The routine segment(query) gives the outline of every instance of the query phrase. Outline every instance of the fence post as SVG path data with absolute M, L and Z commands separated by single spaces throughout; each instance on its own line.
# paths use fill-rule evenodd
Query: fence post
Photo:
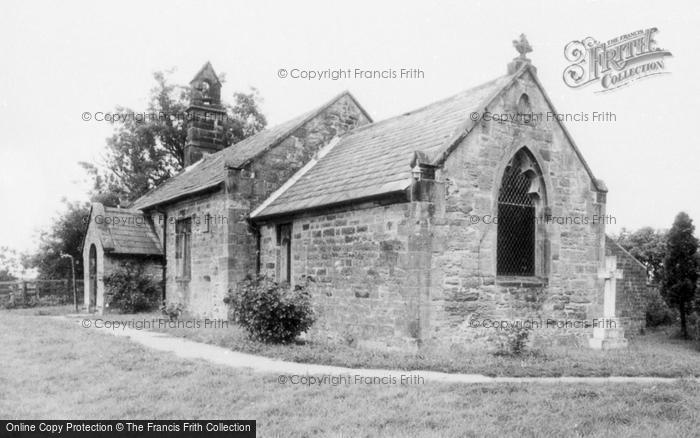
M 22 302 L 26 302 L 27 298 L 27 293 L 28 289 L 27 282 L 28 281 L 24 280 L 22 282 Z

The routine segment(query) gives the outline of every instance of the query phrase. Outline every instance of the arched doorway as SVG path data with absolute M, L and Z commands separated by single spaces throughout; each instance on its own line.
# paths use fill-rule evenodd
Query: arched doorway
M 89 252 L 89 297 L 88 310 L 91 312 L 95 310 L 97 294 L 97 256 L 95 244 L 91 244 Z

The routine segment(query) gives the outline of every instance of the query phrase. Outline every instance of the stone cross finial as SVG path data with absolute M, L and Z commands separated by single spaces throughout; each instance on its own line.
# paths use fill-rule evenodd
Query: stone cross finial
M 526 54 L 533 51 L 532 47 L 526 38 L 525 34 L 521 34 L 519 40 L 513 40 L 513 45 L 519 54 L 519 59 L 527 59 Z

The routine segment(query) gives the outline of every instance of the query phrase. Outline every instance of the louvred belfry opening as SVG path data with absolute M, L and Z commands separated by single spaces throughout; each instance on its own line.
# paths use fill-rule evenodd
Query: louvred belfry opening
M 535 226 L 536 208 L 533 200 L 532 189 L 533 181 L 523 169 L 517 156 L 509 163 L 505 170 L 498 199 L 497 250 L 497 275 L 524 276 L 535 276 L 535 256 L 536 230 Z

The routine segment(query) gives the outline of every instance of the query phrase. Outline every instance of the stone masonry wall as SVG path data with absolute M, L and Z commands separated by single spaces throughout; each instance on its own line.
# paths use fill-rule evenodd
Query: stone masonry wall
M 104 306 L 104 278 L 105 272 L 104 253 L 99 234 L 94 221 L 91 220 L 88 225 L 88 228 L 85 235 L 82 258 L 83 258 L 84 284 L 84 305 L 86 309 L 90 304 L 90 289 L 89 256 L 90 247 L 94 244 L 96 251 L 96 281 L 97 285 L 95 306 L 98 313 Z
M 104 278 L 112 273 L 121 266 L 124 262 L 132 262 L 137 263 L 144 267 L 144 273 L 159 285 L 162 285 L 162 261 L 159 257 L 105 253 L 101 243 L 99 233 L 96 228 L 94 219 L 89 224 L 86 232 L 83 251 L 84 281 L 84 302 L 87 307 L 89 303 L 90 286 L 89 269 L 89 253 L 91 245 L 95 244 L 96 252 L 96 283 L 97 287 L 96 294 L 95 310 L 99 313 L 110 312 L 110 296 L 104 284 Z
M 368 344 L 376 343 L 405 346 L 413 344 L 420 335 L 420 296 L 419 279 L 425 275 L 424 260 L 420 260 L 422 251 L 414 251 L 415 224 L 410 219 L 416 215 L 416 205 L 409 203 L 398 203 L 385 206 L 370 204 L 359 205 L 344 211 L 326 211 L 317 215 L 309 214 L 292 220 L 292 283 L 302 282 L 308 277 L 313 299 L 319 318 L 312 330 L 332 338 Z M 261 225 L 261 272 L 273 278 L 279 278 L 280 249 L 276 237 L 276 223 Z
M 303 275 L 313 277 L 314 300 L 322 316 L 314 330 L 342 337 L 405 344 L 407 339 L 433 343 L 477 343 L 491 340 L 495 329 L 484 327 L 486 322 L 541 323 L 534 337 L 543 342 L 581 342 L 592 330 L 584 325 L 602 316 L 603 283 L 596 277 L 605 251 L 605 191 L 599 191 L 557 121 L 544 118 L 534 123 L 484 121 L 454 150 L 436 176 L 436 181 L 415 183 L 411 191 L 412 201 L 379 207 L 349 209 L 305 215 L 285 220 L 293 222 L 293 281 L 301 281 Z M 538 261 L 536 277 L 505 277 L 496 275 L 497 193 L 507 162 L 524 146 L 541 167 L 547 198 L 542 213 L 550 218 L 537 224 Z M 532 113 L 552 111 L 533 80 L 526 74 L 503 93 L 489 110 L 493 113 L 515 113 L 521 94 L 528 93 Z M 271 276 L 278 275 L 279 250 L 273 224 L 266 224 L 260 229 L 262 271 Z M 401 224 L 392 232 L 388 224 Z
M 647 284 L 647 271 L 643 264 L 637 260 L 610 238 L 606 236 L 606 256 L 613 255 L 617 257 L 617 268 L 623 271 L 623 278 L 616 281 L 616 312 L 626 330 L 626 335 L 638 334 L 646 325 L 646 317 L 647 295 L 649 288 Z
M 340 98 L 317 116 L 307 122 L 280 144 L 273 147 L 242 169 L 229 169 L 225 185 L 220 189 L 197 195 L 193 195 L 164 207 L 168 220 L 163 219 L 160 212 L 151 211 L 158 235 L 162 237 L 165 223 L 166 273 L 166 300 L 182 303 L 187 311 L 196 316 L 216 318 L 226 318 L 228 309 L 223 300 L 228 290 L 246 275 L 255 273 L 257 259 L 256 234 L 247 221 L 250 212 L 300 168 L 324 145 L 337 135 L 369 121 L 348 95 Z M 175 246 L 175 220 L 192 216 L 191 275 L 188 280 L 176 277 Z M 203 219 L 207 213 L 213 218 L 208 233 Z
M 228 279 L 231 288 L 247 275 L 256 273 L 257 255 L 257 239 L 256 230 L 252 228 L 248 222 L 249 214 L 311 159 L 314 154 L 334 138 L 356 127 L 369 123 L 369 120 L 350 96 L 344 95 L 319 114 L 300 127 L 280 144 L 272 148 L 243 169 L 229 169 L 227 184 L 229 225 L 228 262 Z
M 529 74 L 524 74 L 487 109 L 493 114 L 515 114 L 523 110 L 516 107 L 523 93 L 528 94 L 531 113 L 544 115 L 541 119 L 529 122 L 482 120 L 448 158 L 435 179 L 445 182 L 446 196 L 444 206 L 436 209 L 431 225 L 431 231 L 434 236 L 430 296 L 430 338 L 436 341 L 461 342 L 487 336 L 490 330 L 483 327 L 485 321 L 515 320 L 524 321 L 553 319 L 562 320 L 588 320 L 602 315 L 602 283 L 597 278 L 597 271 L 603 256 L 605 193 L 596 190 L 590 177 L 556 120 L 547 120 L 547 112 L 552 111 Z M 496 246 L 497 240 L 498 191 L 505 166 L 514 154 L 523 147 L 527 148 L 542 170 L 546 193 L 545 212 L 552 215 L 551 221 L 538 223 L 537 242 L 540 251 L 536 263 L 539 275 L 535 277 L 500 277 L 496 275 Z M 554 328 L 538 334 L 548 337 L 583 335 L 589 331 L 570 328 Z
M 227 310 L 223 301 L 227 287 L 227 270 L 228 262 L 226 250 L 228 225 L 227 212 L 227 200 L 222 189 L 211 193 L 191 197 L 168 206 L 166 210 L 167 218 L 156 219 L 156 223 L 165 224 L 166 234 L 165 250 L 167 262 L 166 271 L 166 301 L 182 303 L 187 311 L 196 316 L 214 318 L 226 318 Z M 176 220 L 192 217 L 191 254 L 191 275 L 189 279 L 176 277 L 176 237 L 175 232 Z M 204 219 L 208 213 L 211 217 L 208 230 Z M 158 232 L 162 234 L 162 227 Z

